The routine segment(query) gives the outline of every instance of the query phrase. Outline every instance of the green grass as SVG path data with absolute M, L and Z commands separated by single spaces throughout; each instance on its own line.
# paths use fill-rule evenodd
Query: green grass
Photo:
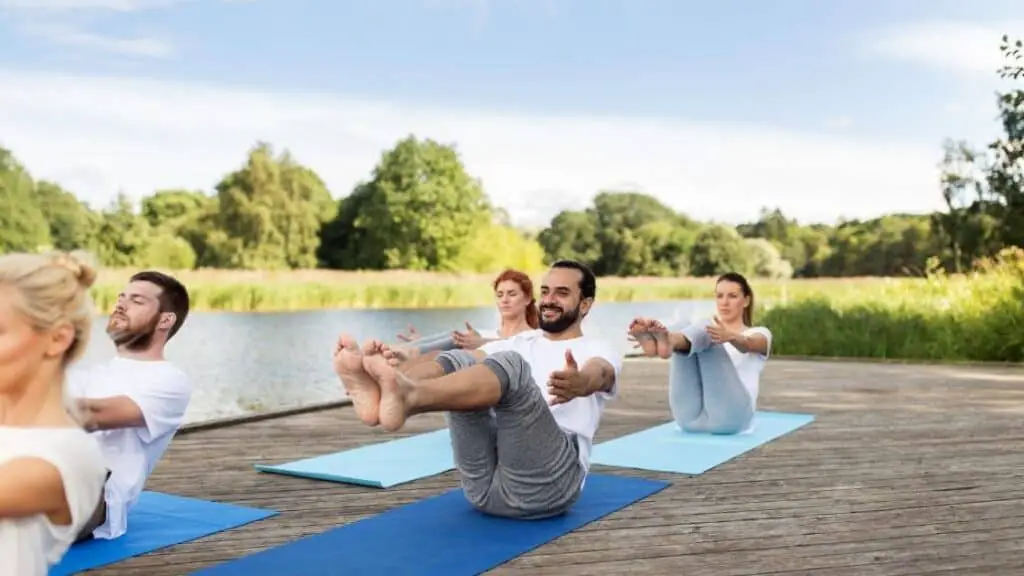
M 850 292 L 820 292 L 782 303 L 770 304 L 759 311 L 758 319 L 773 331 L 775 353 L 785 355 L 914 360 L 1022 362 L 1024 358 L 1024 250 L 1005 251 L 1000 261 L 987 263 L 982 269 L 963 276 L 936 275 L 919 282 L 892 281 Z
M 1024 251 L 1015 248 L 970 274 L 951 276 L 936 274 L 926 278 L 854 278 L 770 281 L 754 280 L 757 299 L 755 322 L 769 326 L 775 335 L 774 352 L 780 355 L 913 360 L 1024 362 Z M 492 305 L 491 275 L 465 275 L 404 272 L 343 272 L 329 271 L 253 272 L 203 270 L 174 273 L 190 288 L 195 311 L 291 311 L 338 308 L 436 308 Z M 601 278 L 598 283 L 598 298 L 604 302 L 626 302 L 707 299 L 713 297 L 713 278 Z M 110 310 L 130 271 L 104 270 L 93 294 L 101 310 Z
M 437 308 L 493 305 L 492 275 L 465 275 L 404 272 L 342 272 L 317 270 L 284 272 L 250 272 L 219 270 L 173 272 L 189 287 L 195 311 L 293 311 L 338 308 Z M 598 297 L 603 302 L 621 302 L 708 299 L 713 297 L 713 278 L 601 278 L 598 283 Z M 786 281 L 761 281 L 756 284 L 757 296 L 772 299 L 787 299 L 825 292 L 841 294 L 885 283 L 886 279 L 872 278 Z M 125 270 L 103 270 L 93 293 L 100 309 L 109 309 L 132 271 Z

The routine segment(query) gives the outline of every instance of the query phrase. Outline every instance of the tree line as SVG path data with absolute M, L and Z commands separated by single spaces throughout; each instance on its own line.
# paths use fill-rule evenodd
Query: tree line
M 465 170 L 455 146 L 410 135 L 383 152 L 369 178 L 337 201 L 315 171 L 265 142 L 256 143 L 239 168 L 225 175 L 212 190 L 159 190 L 135 203 L 122 194 L 107 206 L 94 208 L 53 182 L 35 179 L 10 150 L 0 148 L 0 252 L 87 248 L 110 267 L 265 269 L 415 270 L 485 272 L 509 265 L 532 270 L 556 258 L 575 258 L 589 263 L 600 276 L 712 275 L 731 269 L 762 277 L 813 277 L 919 275 L 936 266 L 957 272 L 1007 246 L 1024 246 L 1024 90 L 1017 88 L 996 96 L 1003 135 L 981 149 L 962 141 L 946 141 L 937 191 L 946 201 L 946 210 L 927 215 L 895 214 L 867 220 L 852 220 L 831 224 L 800 224 L 777 209 L 764 208 L 756 221 L 736 226 L 698 221 L 667 206 L 652 196 L 626 190 L 600 191 L 587 209 L 560 211 L 542 231 L 521 230 L 512 225 L 506 212 L 492 203 L 479 180 Z M 1023 43 L 1004 37 L 1001 48 L 1007 63 L 998 73 L 1012 82 L 1024 78 Z

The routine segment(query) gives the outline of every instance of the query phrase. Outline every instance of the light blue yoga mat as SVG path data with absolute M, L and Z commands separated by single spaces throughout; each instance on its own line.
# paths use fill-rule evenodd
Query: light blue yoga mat
M 49 570 L 49 576 L 65 576 L 97 568 L 125 560 L 129 558 L 193 540 L 273 516 L 279 512 L 201 500 L 149 491 L 145 491 L 141 495 L 136 505 L 128 513 L 128 532 L 117 539 L 109 540 L 96 539 L 74 544 L 65 555 L 61 562 Z
M 730 435 L 682 432 L 675 423 L 671 422 L 619 438 L 603 442 L 594 446 L 591 462 L 596 464 L 653 471 L 699 475 L 740 455 L 808 424 L 814 420 L 814 415 L 760 411 L 755 414 L 754 427 L 750 432 Z
M 256 469 L 265 472 L 322 480 L 382 488 L 387 488 L 455 469 L 449 433 L 446 428 L 435 431 L 364 446 L 348 450 L 277 465 L 255 464 Z

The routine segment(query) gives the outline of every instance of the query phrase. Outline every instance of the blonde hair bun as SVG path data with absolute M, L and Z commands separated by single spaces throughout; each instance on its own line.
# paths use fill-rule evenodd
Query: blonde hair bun
M 82 288 L 87 289 L 91 288 L 95 282 L 98 275 L 94 264 L 94 260 L 88 252 L 78 250 L 70 253 L 59 252 L 53 254 L 52 259 L 53 264 L 64 268 L 71 272 Z

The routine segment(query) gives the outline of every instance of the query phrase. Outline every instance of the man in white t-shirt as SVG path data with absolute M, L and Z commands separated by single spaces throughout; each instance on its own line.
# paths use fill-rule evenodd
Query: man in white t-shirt
M 181 328 L 189 312 L 189 296 L 184 286 L 173 277 L 155 271 L 145 271 L 134 274 L 118 299 L 107 326 L 107 332 L 117 349 L 117 355 L 109 361 L 88 367 L 69 370 L 67 378 L 68 395 L 74 400 L 86 427 L 96 438 L 101 446 L 109 473 L 101 503 L 88 526 L 80 534 L 80 541 L 91 538 L 114 539 L 128 531 L 127 514 L 141 493 L 149 476 L 183 421 L 191 397 L 191 382 L 185 373 L 164 358 L 165 345 Z
M 528 519 L 550 517 L 564 513 L 577 501 L 589 469 L 591 448 L 606 402 L 616 396 L 622 356 L 610 342 L 582 334 L 581 323 L 593 304 L 596 291 L 596 278 L 587 267 L 575 261 L 558 261 L 549 269 L 541 285 L 540 328 L 487 344 L 476 350 L 455 350 L 426 354 L 400 365 L 388 347 L 373 341 L 362 349 L 348 336 L 341 335 L 333 363 L 361 421 L 391 431 L 400 429 L 411 414 L 446 411 L 456 466 L 466 498 L 479 511 L 496 516 Z

